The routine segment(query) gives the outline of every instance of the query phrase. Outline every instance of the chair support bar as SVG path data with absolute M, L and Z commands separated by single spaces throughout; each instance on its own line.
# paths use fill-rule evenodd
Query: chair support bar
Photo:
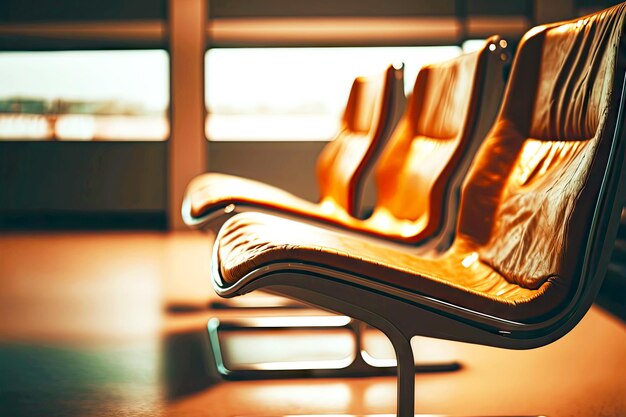
M 345 300 L 352 298 L 347 292 L 354 292 L 353 296 L 360 300 L 360 306 L 326 295 L 330 292 L 321 293 L 312 288 L 321 284 L 332 285 L 336 283 L 318 279 L 314 276 L 303 274 L 275 274 L 253 281 L 245 288 L 246 292 L 260 286 L 275 293 L 314 303 L 316 305 L 340 314 L 344 314 L 364 322 L 376 328 L 385 334 L 393 345 L 397 360 L 397 415 L 401 417 L 414 416 L 415 390 L 415 363 L 410 341 L 412 334 L 397 326 L 394 314 L 397 310 L 390 306 L 383 308 L 376 302 L 376 298 L 356 288 L 339 284 Z M 277 280 L 276 285 L 270 284 L 269 280 Z M 315 285 L 311 286 L 311 280 L 317 281 Z
M 224 379 L 235 380 L 317 377 L 321 378 L 391 376 L 397 375 L 397 366 L 389 364 L 386 360 L 377 365 L 376 359 L 369 356 L 363 342 L 365 323 L 346 317 L 334 316 L 244 317 L 223 319 L 211 318 L 208 327 L 209 338 L 212 348 L 212 355 L 218 370 Z M 243 332 L 250 334 L 267 331 L 283 331 L 300 330 L 310 332 L 321 332 L 340 329 L 348 331 L 353 339 L 354 347 L 350 358 L 317 361 L 301 363 L 297 362 L 274 364 L 270 362 L 235 365 L 226 363 L 221 335 L 230 331 Z M 415 364 L 414 371 L 418 373 L 439 372 L 449 372 L 459 370 L 462 365 L 456 361 Z

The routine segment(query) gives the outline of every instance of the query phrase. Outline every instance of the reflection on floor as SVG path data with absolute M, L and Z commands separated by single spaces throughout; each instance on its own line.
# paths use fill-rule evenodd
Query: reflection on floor
M 206 323 L 212 315 L 225 319 L 248 315 L 301 315 L 320 314 L 307 309 L 209 309 L 217 299 L 210 286 L 209 275 L 210 238 L 196 233 L 43 233 L 39 234 L 4 234 L 0 239 L 0 415 L 162 415 L 259 416 L 297 414 L 356 414 L 393 413 L 395 409 L 395 381 L 394 377 L 305 379 L 225 382 L 217 374 L 206 336 Z M 531 351 L 510 351 L 450 342 L 414 339 L 417 359 L 451 357 L 462 361 L 463 369 L 453 373 L 417 374 L 416 413 L 484 414 L 605 415 L 626 415 L 626 326 L 599 308 L 593 308 L 573 332 L 549 346 Z M 321 344 L 326 354 L 345 348 L 341 339 L 308 336 L 300 341 L 312 352 L 311 343 Z M 378 357 L 390 357 L 389 345 L 373 332 L 368 343 Z M 269 339 L 257 345 L 259 352 L 282 349 L 282 343 Z M 246 347 L 242 338 L 231 341 L 241 349 Z

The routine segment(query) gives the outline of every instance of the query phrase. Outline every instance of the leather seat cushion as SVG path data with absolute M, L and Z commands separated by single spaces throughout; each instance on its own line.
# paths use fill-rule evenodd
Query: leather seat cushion
M 373 217 L 363 220 L 351 216 L 331 198 L 325 199 L 319 203 L 314 203 L 296 196 L 279 188 L 258 181 L 220 173 L 207 173 L 194 178 L 187 188 L 186 195 L 190 202 L 190 213 L 195 218 L 201 218 L 233 204 L 251 209 L 270 211 L 278 214 L 302 218 L 306 218 L 378 237 L 382 239 L 413 242 L 417 237 L 421 237 L 420 231 L 425 227 L 423 221 L 411 221 L 399 219 L 384 210 L 378 210 Z
M 320 212 L 319 204 L 314 203 L 296 196 L 279 188 L 257 181 L 230 175 L 218 173 L 207 173 L 194 178 L 187 188 L 187 197 L 190 201 L 191 216 L 199 218 L 231 203 L 236 204 L 252 205 L 262 207 L 275 208 L 301 214 L 314 214 Z
M 223 226 L 216 240 L 221 277 L 226 283 L 231 284 L 259 267 L 276 262 L 297 262 L 318 265 L 360 276 L 368 280 L 381 282 L 467 308 L 511 320 L 527 322 L 542 319 L 560 306 L 566 298 L 568 289 L 549 277 L 536 289 L 528 289 L 511 282 L 487 264 L 481 261 L 477 252 L 470 242 L 459 238 L 450 250 L 438 258 L 419 257 L 410 251 L 375 241 L 306 224 L 259 213 L 247 212 L 233 217 Z

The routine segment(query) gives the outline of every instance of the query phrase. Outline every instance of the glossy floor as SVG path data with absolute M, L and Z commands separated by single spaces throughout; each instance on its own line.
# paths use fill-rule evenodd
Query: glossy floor
M 377 414 L 395 412 L 395 381 L 394 377 L 309 379 L 225 382 L 217 376 L 206 339 L 206 322 L 211 315 L 225 318 L 246 315 L 312 314 L 308 310 L 244 309 L 237 312 L 208 308 L 216 300 L 209 283 L 210 238 L 196 233 L 38 233 L 0 235 L 0 415 L 92 416 L 109 415 L 258 416 L 308 414 Z M 626 415 L 626 325 L 595 307 L 571 333 L 551 345 L 531 351 L 510 351 L 442 341 L 415 341 L 418 359 L 434 356 L 456 358 L 464 364 L 459 372 L 416 375 L 416 413 L 469 415 L 540 414 L 555 416 Z

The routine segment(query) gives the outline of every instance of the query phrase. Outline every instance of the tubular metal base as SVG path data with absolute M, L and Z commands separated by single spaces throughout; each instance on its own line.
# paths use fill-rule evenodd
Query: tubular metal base
M 494 417 L 494 415 L 474 415 L 476 414 L 460 415 L 436 414 L 414 414 L 413 417 Z M 332 417 L 396 417 L 396 414 L 333 414 Z M 266 417 L 330 417 L 326 414 L 304 414 L 300 415 L 294 414 L 288 414 L 290 415 L 270 416 L 263 416 Z M 503 417 L 548 417 L 543 415 L 503 415 L 499 414 L 496 416 Z M 246 417 L 244 416 L 237 416 L 240 417 Z
M 395 417 L 397 414 L 333 414 L 332 417 Z M 473 414 L 463 415 L 454 415 L 454 416 L 446 414 L 414 414 L 413 417 L 491 417 L 487 415 L 477 415 Z M 263 416 L 266 417 L 328 417 L 330 416 L 326 414 L 304 414 L 300 415 L 294 414 L 288 414 L 290 415 L 270 416 Z M 544 415 L 504 415 L 498 414 L 499 417 L 548 417 Z M 244 416 L 237 416 L 240 417 L 246 417 Z
M 246 297 L 228 298 L 221 298 L 213 300 L 209 303 L 209 308 L 216 310 L 238 310 L 243 311 L 248 310 L 269 309 L 273 310 L 278 309 L 309 309 L 312 307 L 292 299 L 267 293 L 263 291 L 258 291 L 253 294 L 251 294 Z
M 392 359 L 378 359 L 370 356 L 363 346 L 363 333 L 365 326 L 362 322 L 343 316 L 334 316 L 256 317 L 232 319 L 225 321 L 213 317 L 208 324 L 208 332 L 213 354 L 218 372 L 226 379 L 233 380 L 294 378 L 317 377 L 323 378 L 346 377 L 397 376 L 396 360 Z M 301 362 L 296 361 L 275 363 L 273 362 L 248 364 L 232 367 L 226 363 L 220 339 L 220 332 L 233 331 L 256 332 L 270 330 L 302 330 L 311 331 L 348 330 L 354 339 L 354 350 L 349 357 L 339 359 Z M 415 372 L 419 373 L 438 372 L 449 372 L 458 370 L 462 367 L 458 361 L 436 363 L 420 364 L 415 365 Z

